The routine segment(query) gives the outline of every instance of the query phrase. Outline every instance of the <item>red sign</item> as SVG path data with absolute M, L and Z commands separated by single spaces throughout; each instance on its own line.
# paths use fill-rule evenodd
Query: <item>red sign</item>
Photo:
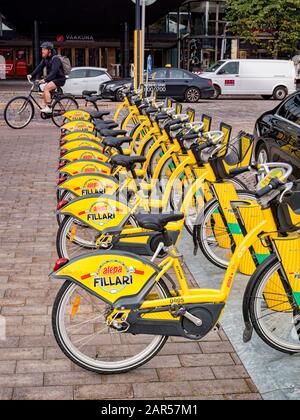
M 235 86 L 235 80 L 225 80 L 225 86 Z

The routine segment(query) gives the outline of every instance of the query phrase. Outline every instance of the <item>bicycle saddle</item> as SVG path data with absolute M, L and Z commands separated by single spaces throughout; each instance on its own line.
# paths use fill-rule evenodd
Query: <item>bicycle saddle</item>
M 113 121 L 99 121 L 94 124 L 95 128 L 95 130 L 99 132 L 104 129 L 111 129 L 118 128 L 118 124 Z
M 114 138 L 116 137 L 106 137 L 102 142 L 104 146 L 109 147 L 120 148 L 123 144 L 127 143 L 131 143 L 132 140 L 134 140 L 130 137 Z
M 101 119 L 101 121 L 103 117 L 106 116 L 110 115 L 110 112 L 108 111 L 90 111 L 89 113 L 92 117 L 94 119 Z
M 168 223 L 173 222 L 179 221 L 184 219 L 184 214 L 182 213 L 177 213 L 155 214 L 146 214 L 140 213 L 135 215 L 135 217 L 140 227 L 151 230 L 159 232 L 163 231 L 165 227 Z
M 127 132 L 126 130 L 114 130 L 104 129 L 100 131 L 100 135 L 104 137 L 111 137 L 124 136 L 128 133 Z
M 85 99 L 86 102 L 95 103 L 96 105 L 97 101 L 98 101 L 102 99 L 102 96 L 100 95 L 96 95 L 98 96 L 89 96 L 85 98 Z
M 136 165 L 134 164 L 142 163 L 146 162 L 147 158 L 143 156 L 130 156 L 116 155 L 111 158 L 111 163 L 114 165 L 121 166 L 127 169 L 131 169 Z

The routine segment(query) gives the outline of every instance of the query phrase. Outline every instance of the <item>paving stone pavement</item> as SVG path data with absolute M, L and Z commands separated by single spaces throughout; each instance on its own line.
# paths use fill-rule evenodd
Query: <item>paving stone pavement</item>
M 202 342 L 191 342 L 181 339 L 171 339 L 160 354 L 149 363 L 136 371 L 121 376 L 102 376 L 87 372 L 73 365 L 60 351 L 53 337 L 50 322 L 52 303 L 60 284 L 49 280 L 48 275 L 56 259 L 55 242 L 57 228 L 54 211 L 56 203 L 55 196 L 57 157 L 58 152 L 57 145 L 58 130 L 47 124 L 37 124 L 18 132 L 0 126 L 0 165 L 1 171 L 0 204 L 0 315 L 5 317 L 7 324 L 7 339 L 0 342 L 0 400 L 23 399 L 159 399 L 261 399 L 260 395 L 223 331 L 210 333 Z

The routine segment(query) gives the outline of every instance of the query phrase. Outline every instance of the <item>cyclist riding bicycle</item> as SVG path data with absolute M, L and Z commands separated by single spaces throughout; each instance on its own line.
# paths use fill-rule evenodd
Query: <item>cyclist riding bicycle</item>
M 47 76 L 44 76 L 40 82 L 40 85 L 46 84 L 44 89 L 43 96 L 45 103 L 45 108 L 41 110 L 43 113 L 50 114 L 52 113 L 51 104 L 51 92 L 55 90 L 60 87 L 64 86 L 66 82 L 66 78 L 62 62 L 60 58 L 56 54 L 53 43 L 49 42 L 44 42 L 41 46 L 42 52 L 42 56 L 43 60 L 41 62 L 29 77 L 30 78 L 41 78 L 44 73 L 45 68 Z

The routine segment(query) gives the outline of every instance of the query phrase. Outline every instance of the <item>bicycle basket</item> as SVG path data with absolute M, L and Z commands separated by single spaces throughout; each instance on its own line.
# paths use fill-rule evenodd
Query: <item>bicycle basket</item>
M 300 180 L 295 182 L 295 186 L 291 194 L 281 203 L 279 203 L 277 210 L 277 215 L 279 226 L 279 230 L 284 233 L 289 232 L 294 232 L 300 230 Z
M 240 166 L 249 166 L 251 162 L 253 147 L 254 142 L 254 138 L 252 135 L 244 133 L 245 132 L 240 132 L 237 137 L 233 138 L 229 143 L 228 148 L 228 152 L 224 160 L 227 165 L 231 167 Z

